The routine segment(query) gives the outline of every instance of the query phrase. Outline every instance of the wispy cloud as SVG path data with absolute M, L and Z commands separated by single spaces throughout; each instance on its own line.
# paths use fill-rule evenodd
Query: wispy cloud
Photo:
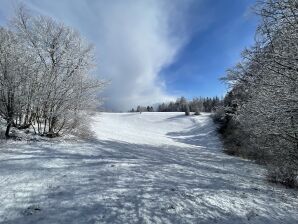
M 159 73 L 163 67 L 173 62 L 178 51 L 184 44 L 187 38 L 187 33 L 184 24 L 187 14 L 186 12 L 192 1 L 160 0 L 127 0 L 123 1 L 117 0 L 111 1 L 99 0 L 101 1 L 87 0 L 62 0 L 58 1 L 46 0 L 28 0 L 23 2 L 30 8 L 43 14 L 49 15 L 74 27 L 95 44 L 98 63 L 98 68 L 97 72 L 99 76 L 112 81 L 104 93 L 107 98 L 106 106 L 113 109 L 126 110 L 138 104 L 149 104 L 174 98 L 166 93 L 166 86 L 159 76 Z M 1 0 L 8 4 L 9 0 Z

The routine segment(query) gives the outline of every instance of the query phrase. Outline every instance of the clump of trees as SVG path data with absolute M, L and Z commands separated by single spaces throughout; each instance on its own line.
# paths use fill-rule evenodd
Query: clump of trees
M 161 112 L 184 112 L 189 111 L 189 113 L 192 112 L 196 112 L 194 113 L 199 114 L 199 112 L 211 112 L 215 110 L 216 108 L 222 104 L 222 102 L 218 97 L 208 98 L 210 97 L 202 98 L 203 97 L 197 98 L 192 99 L 194 100 L 189 101 L 184 97 L 179 97 L 175 102 L 163 103 L 158 106 L 158 111 Z
M 228 152 L 232 154 L 237 154 L 249 158 L 255 159 L 260 162 L 267 165 L 268 169 L 268 177 L 271 181 L 280 182 L 289 186 L 298 186 L 298 52 L 298 5 L 297 1 L 289 0 L 267 0 L 257 4 L 255 9 L 262 20 L 257 29 L 256 42 L 252 48 L 244 50 L 242 56 L 242 61 L 234 67 L 228 70 L 224 79 L 230 86 L 230 90 L 224 100 L 224 107 L 219 109 L 215 118 L 222 124 L 220 130 L 223 134 Z
M 223 101 L 217 97 L 209 98 L 210 97 L 202 98 L 204 97 L 196 98 L 192 99 L 194 100 L 189 101 L 184 97 L 180 97 L 174 102 L 162 103 L 158 105 L 157 106 L 157 112 L 184 112 L 187 117 L 192 111 L 196 115 L 200 115 L 200 112 L 211 112 L 215 111 L 216 108 L 222 105 Z M 137 109 L 132 108 L 129 112 L 154 112 L 154 110 L 153 106 L 137 106 Z
M 9 27 L 0 27 L 0 117 L 6 120 L 7 125 L 5 134 L 8 138 L 11 126 L 21 129 L 32 127 L 37 134 L 52 137 L 57 136 L 62 130 L 71 129 L 78 123 L 81 112 L 96 105 L 96 93 L 104 86 L 104 82 L 96 79 L 92 79 L 89 74 L 94 65 L 94 58 L 93 47 L 81 38 L 78 32 L 48 17 L 40 16 L 32 16 L 24 7 L 20 7 L 13 18 Z
M 154 112 L 154 110 L 153 106 L 148 106 L 146 107 L 138 105 L 136 111 L 133 107 L 129 112 Z

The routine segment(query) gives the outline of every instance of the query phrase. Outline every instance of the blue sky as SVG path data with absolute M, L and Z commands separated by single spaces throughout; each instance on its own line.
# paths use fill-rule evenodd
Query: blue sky
M 95 53 L 98 66 L 94 72 L 98 77 L 111 81 L 101 96 L 106 98 L 105 107 L 116 110 L 126 110 L 137 105 L 148 105 L 174 99 L 182 95 L 188 98 L 203 96 L 222 96 L 227 89 L 219 80 L 225 73 L 226 69 L 234 65 L 240 58 L 241 50 L 252 45 L 257 22 L 256 16 L 251 12 L 251 8 L 254 4 L 255 0 L 110 0 L 12 0 L 0 0 L 0 24 L 4 25 L 13 14 L 13 7 L 22 1 L 34 13 L 49 16 L 77 30 L 90 42 L 96 47 Z
M 252 46 L 257 23 L 257 19 L 250 8 L 256 3 L 252 0 L 206 0 L 201 3 L 194 6 L 190 12 L 192 16 L 189 21 L 189 26 L 195 29 L 200 26 L 202 19 L 206 22 L 205 26 L 192 34 L 189 41 L 178 54 L 175 62 L 165 68 L 160 72 L 166 81 L 167 91 L 171 94 L 178 94 L 191 98 L 198 96 L 222 96 L 226 90 L 226 86 L 218 80 L 224 75 L 226 69 L 234 65 L 239 61 L 241 52 L 244 48 Z

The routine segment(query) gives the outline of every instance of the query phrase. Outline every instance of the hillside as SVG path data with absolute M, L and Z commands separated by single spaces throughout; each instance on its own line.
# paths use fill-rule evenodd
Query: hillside
M 221 143 L 209 114 L 187 117 L 180 113 L 102 113 L 94 116 L 92 128 L 96 137 L 88 141 L 75 141 L 20 142 L 11 141 L 0 143 L 0 223 L 113 223 L 256 223 L 298 223 L 298 192 L 276 185 L 270 185 L 265 179 L 265 170 L 252 162 L 223 154 Z

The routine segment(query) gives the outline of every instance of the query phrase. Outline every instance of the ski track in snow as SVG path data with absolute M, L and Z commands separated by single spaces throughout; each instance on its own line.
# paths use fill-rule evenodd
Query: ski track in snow
M 94 123 L 92 128 L 96 134 L 96 139 L 88 141 L 69 142 L 2 142 L 0 146 L 0 223 L 40 224 L 47 223 L 115 223 L 119 224 L 130 223 L 240 223 L 298 223 L 298 200 L 297 191 L 265 182 L 265 169 L 250 161 L 226 155 L 222 151 L 222 146 L 209 114 L 187 117 L 180 113 L 102 113 L 93 117 Z

